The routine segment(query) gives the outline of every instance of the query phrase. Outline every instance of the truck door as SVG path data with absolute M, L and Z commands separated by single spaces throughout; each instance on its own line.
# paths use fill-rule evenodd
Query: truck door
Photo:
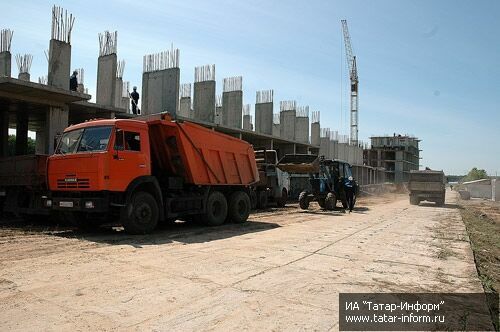
M 114 191 L 125 191 L 127 187 L 135 178 L 152 174 L 149 159 L 149 146 L 147 140 L 147 132 L 143 130 L 119 128 L 115 132 L 115 143 L 113 149 L 112 157 L 109 164 L 109 190 Z

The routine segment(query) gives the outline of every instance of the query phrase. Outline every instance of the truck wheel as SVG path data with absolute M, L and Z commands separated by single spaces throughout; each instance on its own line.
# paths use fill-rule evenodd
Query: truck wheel
M 102 223 L 100 218 L 98 218 L 99 216 L 83 212 L 61 212 L 61 218 L 65 221 L 76 227 L 80 230 L 88 232 L 96 231 Z
M 336 206 L 336 203 L 337 199 L 335 194 L 331 192 L 329 193 L 328 193 L 325 199 L 325 208 L 328 210 L 334 210 Z
M 144 234 L 152 232 L 157 227 L 159 216 L 159 209 L 155 198 L 150 194 L 146 192 L 137 192 L 132 197 L 130 202 L 124 209 L 122 218 L 122 224 L 126 231 L 131 234 Z
M 286 188 L 283 188 L 282 191 L 282 196 L 276 200 L 277 206 L 278 207 L 285 207 L 286 203 L 288 199 L 288 194 Z
M 299 205 L 301 209 L 306 210 L 308 209 L 310 202 L 309 197 L 309 193 L 306 191 L 304 191 L 300 193 L 299 198 Z
M 266 190 L 262 190 L 257 193 L 257 198 L 258 196 L 257 203 L 257 208 L 260 209 L 264 209 L 267 207 L 268 203 L 268 194 Z
M 221 225 L 225 222 L 228 212 L 227 201 L 225 197 L 221 192 L 217 191 L 213 191 L 208 197 L 206 209 L 207 209 L 204 220 L 207 225 L 212 226 L 216 226 Z
M 417 196 L 410 195 L 410 204 L 413 205 L 418 205 L 420 201 L 419 200 Z
M 251 206 L 250 199 L 247 193 L 240 191 L 232 193 L 229 199 L 228 210 L 228 214 L 227 218 L 235 223 L 244 223 L 248 219 L 250 212 Z

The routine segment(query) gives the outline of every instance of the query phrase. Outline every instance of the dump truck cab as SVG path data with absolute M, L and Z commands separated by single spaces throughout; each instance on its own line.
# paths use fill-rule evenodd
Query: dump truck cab
M 183 122 L 173 121 L 169 114 L 138 120 L 124 119 L 87 121 L 67 128 L 61 137 L 54 154 L 48 160 L 47 182 L 50 192 L 45 203 L 81 228 L 92 228 L 99 224 L 117 220 L 131 233 L 146 233 L 152 231 L 159 222 L 181 219 L 192 219 L 212 225 L 219 225 L 226 221 L 243 222 L 247 220 L 250 209 L 250 187 L 259 181 L 253 148 L 247 143 L 234 137 L 215 132 L 187 121 Z
M 269 202 L 275 202 L 278 207 L 284 207 L 287 201 L 290 184 L 290 178 L 288 173 L 278 168 L 278 156 L 276 150 L 260 148 L 255 150 L 257 167 L 259 172 L 259 181 L 255 187 L 255 206 L 258 208 L 266 208 Z

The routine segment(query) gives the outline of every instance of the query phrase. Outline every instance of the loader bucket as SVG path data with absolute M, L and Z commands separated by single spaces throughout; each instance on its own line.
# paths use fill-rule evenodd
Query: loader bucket
M 317 155 L 303 154 L 287 154 L 280 160 L 277 166 L 280 170 L 290 173 L 300 174 L 319 173 L 319 159 Z

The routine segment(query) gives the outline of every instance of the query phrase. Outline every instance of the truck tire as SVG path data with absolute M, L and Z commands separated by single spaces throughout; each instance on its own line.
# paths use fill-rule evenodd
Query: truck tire
M 301 209 L 306 210 L 308 209 L 310 202 L 309 197 L 309 193 L 306 191 L 304 191 L 300 193 L 299 198 L 299 205 Z
M 99 228 L 102 223 L 102 221 L 98 216 L 83 212 L 78 212 L 74 211 L 72 212 L 61 212 L 60 215 L 63 220 L 78 228 L 79 230 L 87 232 L 91 232 L 95 231 Z
M 229 198 L 227 219 L 235 223 L 242 223 L 246 222 L 249 216 L 251 208 L 250 198 L 248 194 L 242 191 L 238 191 L 231 194 Z
M 157 227 L 159 216 L 159 210 L 158 205 L 154 197 L 148 192 L 139 191 L 134 194 L 129 202 L 122 212 L 121 222 L 126 232 L 133 234 L 144 234 L 152 232 Z
M 418 196 L 410 195 L 410 204 L 413 205 L 418 205 L 420 202 Z
M 260 209 L 264 209 L 267 207 L 268 203 L 268 194 L 266 190 L 262 190 L 257 192 L 257 208 Z
M 276 200 L 277 206 L 278 207 L 282 208 L 283 206 L 284 208 L 288 199 L 288 195 L 287 190 L 288 189 L 284 188 L 282 190 L 282 196 Z
M 325 208 L 328 210 L 334 210 L 336 206 L 337 197 L 336 196 L 334 193 L 330 192 L 331 193 L 328 193 L 325 199 Z
M 206 212 L 203 219 L 206 224 L 210 226 L 215 226 L 222 225 L 225 221 L 227 217 L 228 213 L 228 208 L 227 201 L 225 197 L 221 192 L 217 191 L 212 191 L 207 200 L 206 208 Z

